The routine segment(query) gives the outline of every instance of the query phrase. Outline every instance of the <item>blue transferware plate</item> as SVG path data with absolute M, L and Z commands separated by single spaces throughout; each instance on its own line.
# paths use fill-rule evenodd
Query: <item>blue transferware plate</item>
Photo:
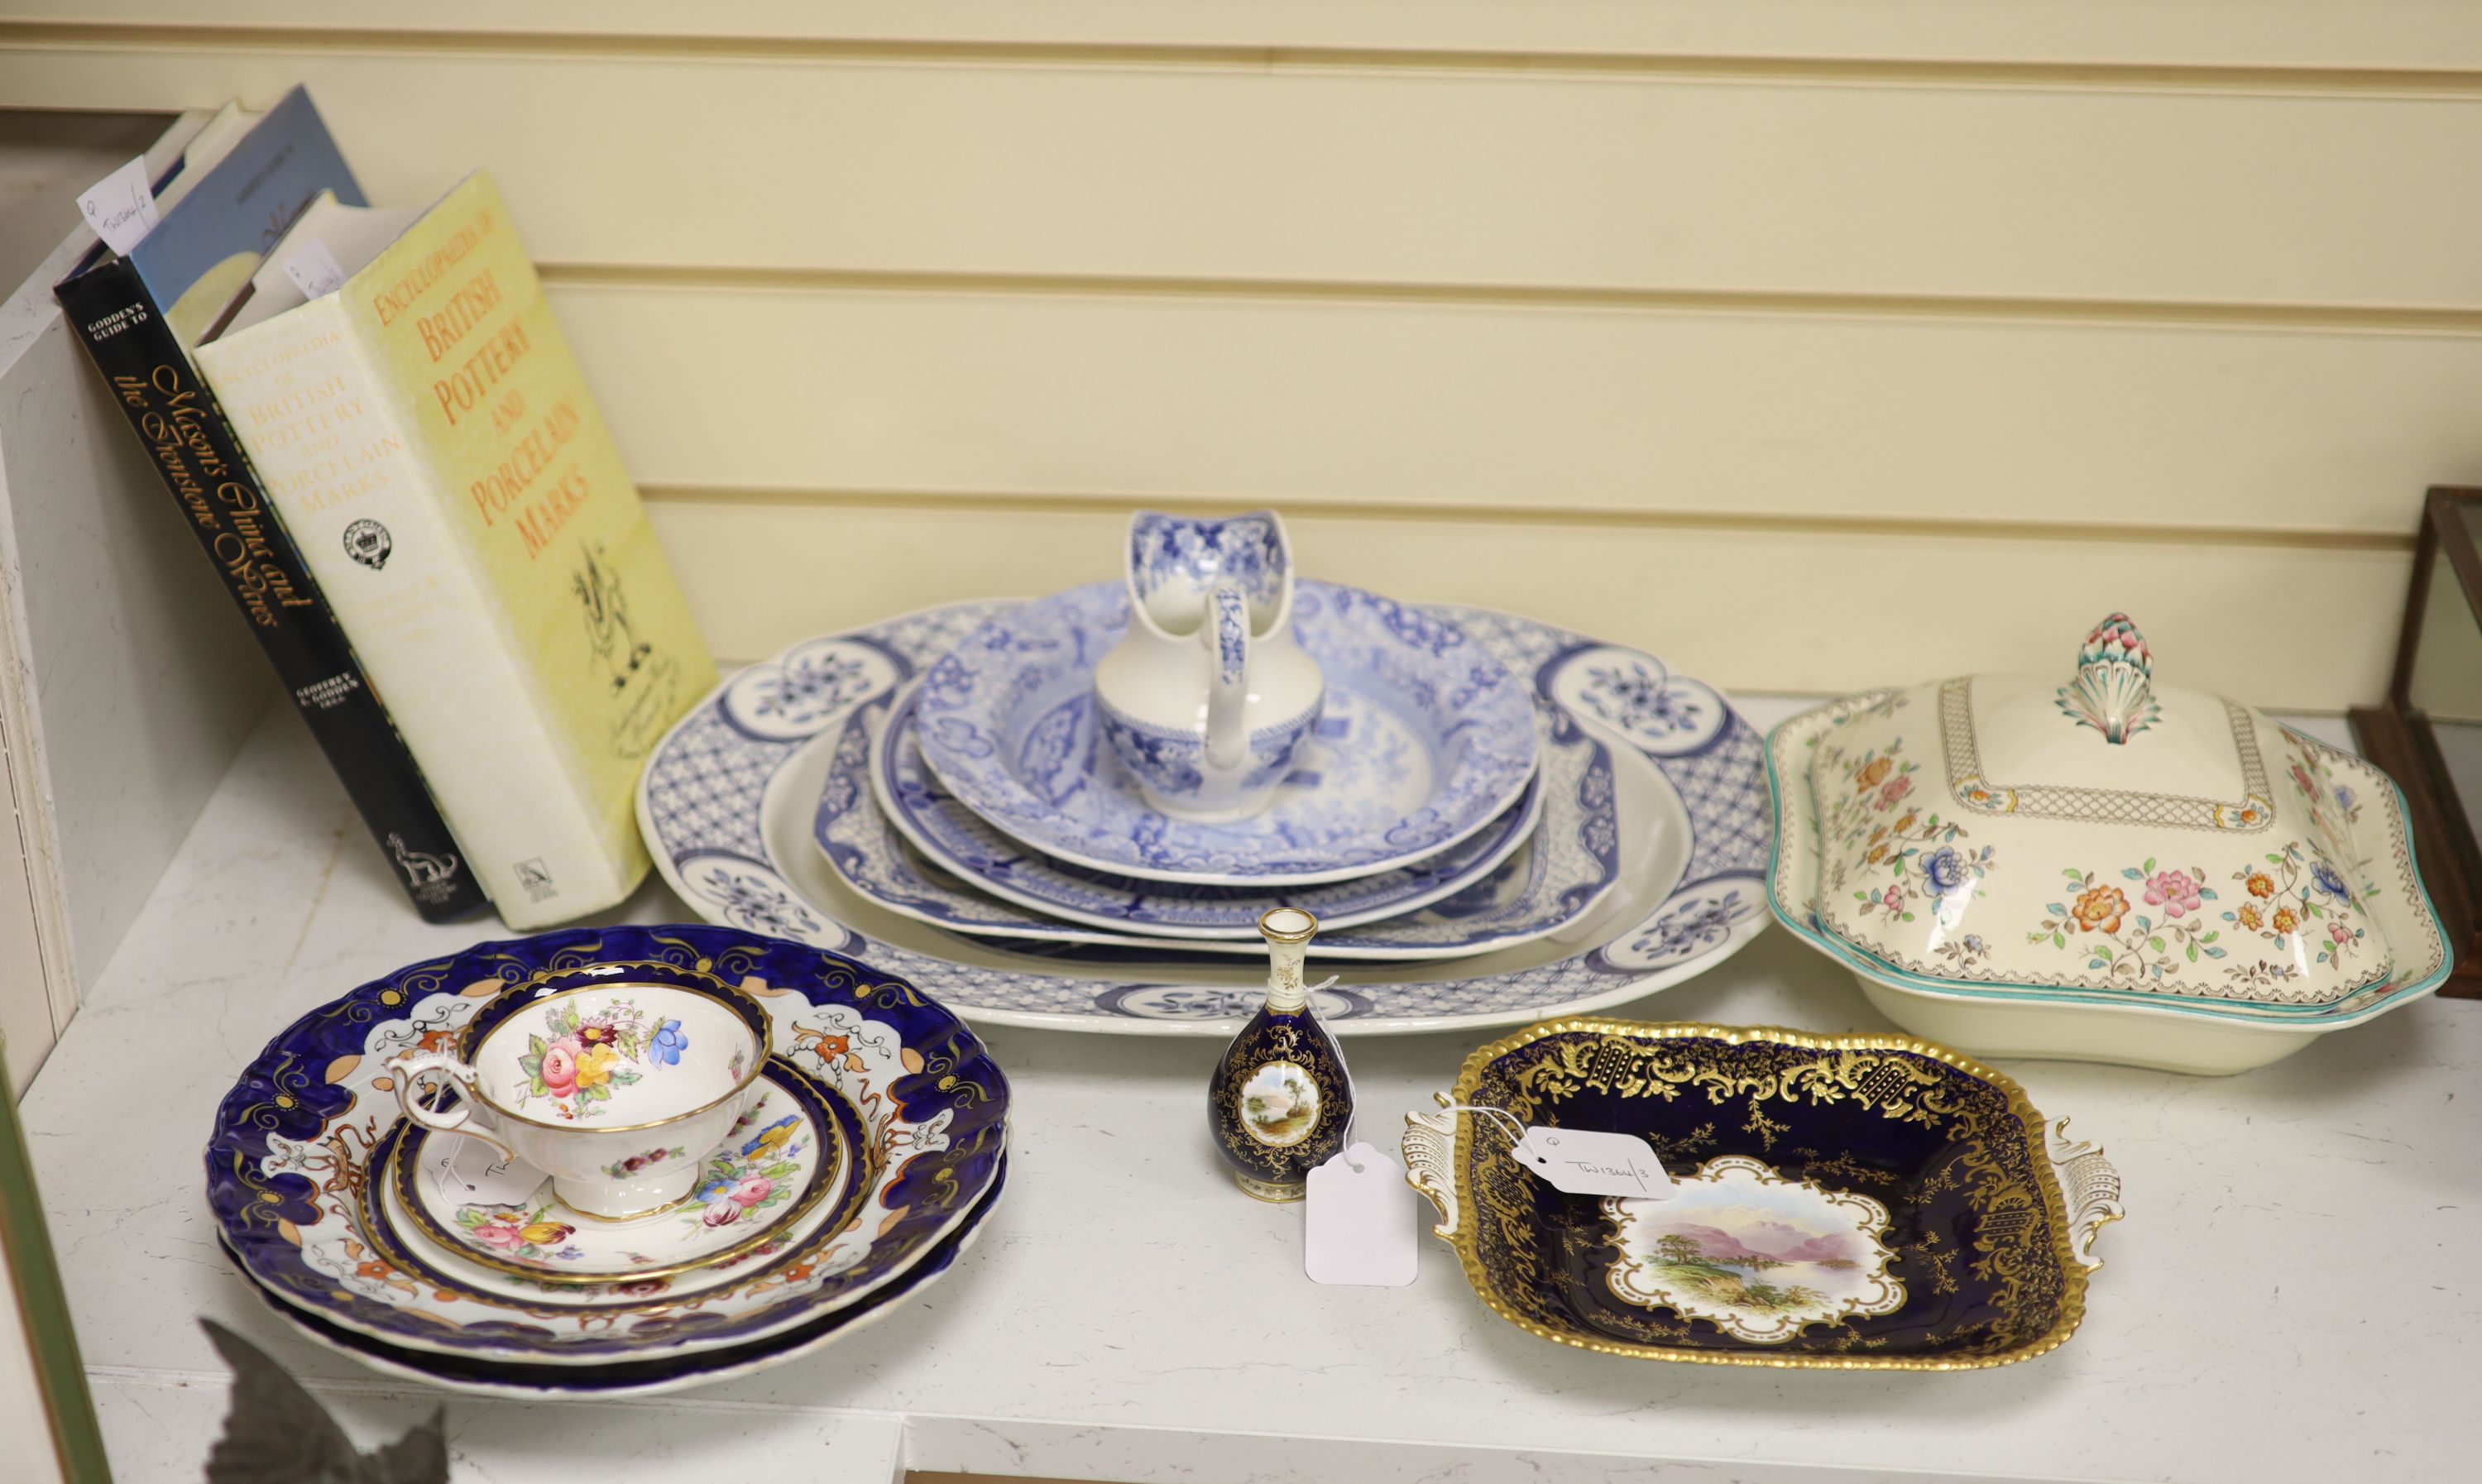
M 875 703 L 856 711 L 839 742 L 813 823 L 814 837 L 838 874 L 857 890 L 893 911 L 969 936 L 1161 951 L 1173 948 L 1260 958 L 1257 917 L 1278 904 L 1303 907 L 1320 917 L 1319 954 L 1333 959 L 1413 960 L 1486 952 L 1554 933 L 1593 909 L 1618 879 L 1618 856 L 1609 753 L 1564 714 L 1554 712 L 1542 766 L 1509 817 L 1420 866 L 1358 881 L 1277 891 L 1141 882 L 1055 863 L 993 830 L 944 793 L 906 733 L 907 701 Z M 1064 949 L 1056 962 L 1126 963 L 1128 955 L 1086 957 Z M 1247 941 L 1216 941 L 1189 936 L 1209 930 Z
M 1784 1367 L 1967 1370 L 2032 1359 L 2067 1341 L 2082 1316 L 2097 1231 L 2122 1216 L 2120 1179 L 2100 1152 L 2045 1120 L 2011 1077 L 1933 1044 L 1896 1035 L 1818 1036 L 1774 1029 L 1577 1019 L 1540 1024 L 1473 1051 L 1437 1112 L 1408 1113 L 1403 1147 L 1410 1182 L 1432 1201 L 1471 1287 L 1500 1316 L 1542 1338 L 1618 1357 Z M 1514 1126 L 1600 1130 L 1643 1138 L 1676 1184 L 1661 1200 L 1565 1194 L 1518 1160 L 1498 1126 L 1458 1107 L 1501 1109 Z
M 681 720 L 651 754 L 637 794 L 640 826 L 665 880 L 704 916 L 849 953 L 937 988 L 943 1001 L 972 1019 L 1056 1028 L 1230 1037 L 1263 994 L 1263 967 L 1239 959 L 1219 969 L 1189 954 L 1108 967 L 1069 964 L 950 934 L 882 907 L 845 885 L 817 850 L 811 829 L 821 790 L 853 708 L 890 694 L 1006 605 L 974 603 L 941 607 L 799 644 L 727 680 Z M 1453 964 L 1362 964 L 1317 999 L 1321 1015 L 1346 1035 L 1499 1025 L 1585 1011 L 1650 993 L 1712 967 L 1765 927 L 1761 879 L 1772 832 L 1759 736 L 1718 692 L 1648 655 L 1530 620 L 1471 608 L 1430 609 L 1483 644 L 1528 685 L 1546 726 L 1555 711 L 1595 732 L 1610 748 L 1620 870 L 1618 883 L 1587 915 L 1552 937 Z
M 898 700 L 874 744 L 868 765 L 870 790 L 886 819 L 934 862 L 994 894 L 1063 920 L 1175 938 L 1248 940 L 1259 953 L 1257 917 L 1268 907 L 1290 904 L 1313 912 L 1325 929 L 1353 927 L 1404 914 L 1460 890 L 1492 870 L 1531 835 L 1544 808 L 1539 769 L 1501 816 L 1446 850 L 1397 869 L 1333 882 L 1258 888 L 1142 880 L 1060 862 L 991 827 L 948 790 L 922 755 L 915 725 L 921 692 L 918 686 Z M 1354 723 L 1331 714 L 1320 726 L 1349 729 Z
M 915 733 L 926 760 L 957 800 L 1005 833 L 1067 863 L 1142 879 L 1270 889 L 1339 881 L 1412 865 L 1483 830 L 1514 803 L 1537 766 L 1537 734 L 1522 687 L 1498 657 L 1445 619 L 1357 589 L 1302 580 L 1294 588 L 1294 633 L 1326 676 L 1327 707 L 1268 808 L 1246 819 L 1208 825 L 1157 812 L 1101 740 L 1094 724 L 1093 669 L 1126 632 L 1128 597 L 1122 583 L 1095 584 L 1023 605 L 993 619 L 928 670 L 916 699 Z
M 303 1337 L 378 1370 L 459 1393 L 526 1399 L 558 1396 L 597 1397 L 640 1396 L 675 1391 L 755 1373 L 808 1354 L 864 1329 L 897 1311 L 949 1269 L 975 1243 L 1005 1186 L 1010 1166 L 1003 1153 L 986 1194 L 955 1232 L 894 1280 L 860 1303 L 824 1315 L 775 1337 L 691 1355 L 584 1365 L 478 1361 L 463 1357 L 400 1350 L 340 1327 L 259 1290 L 263 1303 Z M 249 1272 L 220 1236 L 218 1246 L 246 1278 Z
M 489 1360 L 573 1364 L 683 1355 L 774 1336 L 861 1301 L 899 1277 L 953 1232 L 992 1179 L 1006 1137 L 1007 1081 L 974 1036 L 944 1008 L 900 978 L 845 957 L 735 929 L 697 926 L 582 928 L 492 943 L 399 970 L 309 1013 L 271 1042 L 222 1102 L 206 1153 L 209 1205 L 224 1237 L 256 1283 L 287 1304 L 395 1347 Z M 506 993 L 544 993 L 620 977 L 717 994 L 735 987 L 763 1004 L 775 1029 L 773 1050 L 861 1110 L 868 1189 L 853 1218 L 756 1251 L 734 1283 L 679 1295 L 659 1281 L 625 1311 L 571 1289 L 527 1297 L 433 1288 L 375 1246 L 358 1205 L 376 1172 L 371 1160 L 399 1118 L 384 1063 L 407 1051 L 447 1049 L 469 1021 Z

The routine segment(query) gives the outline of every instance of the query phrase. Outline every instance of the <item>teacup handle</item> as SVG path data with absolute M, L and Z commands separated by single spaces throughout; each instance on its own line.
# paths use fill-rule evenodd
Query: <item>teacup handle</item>
M 1251 638 L 1247 599 L 1238 582 L 1228 577 L 1218 582 L 1208 596 L 1208 621 L 1203 630 L 1212 649 L 1204 761 L 1216 770 L 1238 770 L 1248 757 L 1246 716 Z
M 404 1055 L 386 1064 L 396 1075 L 394 1091 L 406 1119 L 436 1132 L 466 1135 L 485 1142 L 514 1162 L 520 1157 L 507 1144 L 473 1124 L 476 1073 L 470 1066 L 442 1052 Z M 424 1078 L 436 1078 L 429 1095 L 434 1098 L 443 1085 L 456 1085 L 464 1097 L 455 1108 L 443 1113 L 417 1096 Z

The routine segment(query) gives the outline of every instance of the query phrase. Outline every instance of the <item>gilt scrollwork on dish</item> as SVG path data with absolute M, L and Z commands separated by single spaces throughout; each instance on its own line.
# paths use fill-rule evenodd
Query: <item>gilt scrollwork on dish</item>
M 1441 1225 L 1478 1296 L 1515 1325 L 1566 1345 L 1634 1358 L 1782 1366 L 1960 1369 L 2009 1364 L 2047 1352 L 2070 1337 L 2082 1315 L 2091 1231 L 2077 1232 L 2073 1218 L 2091 1209 L 2099 1225 L 2100 1165 L 2073 1166 L 2081 1196 L 2073 1212 L 2046 1147 L 2046 1126 L 2012 1079 L 1940 1047 L 1905 1037 L 1814 1037 L 1796 1032 L 1581 1020 L 1549 1021 L 1476 1050 L 1442 1103 L 1499 1107 L 1526 1126 L 1593 1127 L 1640 1134 L 1671 1163 L 1699 1151 L 1694 1181 L 1741 1182 L 1799 1206 L 1798 1221 L 1767 1218 L 1735 1191 L 1717 1191 L 1717 1221 L 1655 1220 L 1662 1203 L 1610 1203 L 1557 1193 L 1484 1139 L 1455 1140 L 1453 1114 L 1409 1115 L 1408 1177 L 1457 1222 Z
M 1407 1127 L 1401 1141 L 1401 1152 L 1412 1186 L 1432 1204 L 1440 1218 L 1432 1231 L 1441 1238 L 1453 1237 L 1458 1232 L 1459 1213 L 1453 1166 L 1457 1112 L 1413 1110 L 1405 1115 Z M 1444 1107 L 1451 1100 L 1444 1095 L 1434 1095 Z
M 2046 1151 L 2068 1199 L 2071 1246 L 2077 1260 L 2090 1270 L 2101 1268 L 2102 1261 L 2092 1255 L 2097 1236 L 2102 1227 L 2125 1217 L 2121 1177 L 2101 1150 L 2090 1141 L 2071 1141 L 2067 1134 L 2069 1120 L 2063 1116 L 2046 1128 Z

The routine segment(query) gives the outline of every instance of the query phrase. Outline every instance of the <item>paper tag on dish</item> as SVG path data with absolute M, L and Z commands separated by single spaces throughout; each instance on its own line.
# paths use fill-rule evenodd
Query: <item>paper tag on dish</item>
M 1537 1126 L 1528 1126 L 1510 1153 L 1522 1166 L 1562 1191 L 1581 1195 L 1663 1199 L 1672 1196 L 1676 1186 L 1644 1138 L 1605 1131 Z
M 306 241 L 300 249 L 288 255 L 283 265 L 283 271 L 307 299 L 318 299 L 341 287 L 347 277 L 333 253 L 322 240 L 314 237 Z
M 472 1204 L 493 1206 L 514 1205 L 527 1200 L 543 1182 L 547 1176 L 528 1164 L 507 1157 L 482 1140 L 448 1134 L 434 1134 L 427 1143 L 421 1171 L 445 1200 L 456 1205 Z
M 1355 1144 L 1308 1172 L 1305 1227 L 1305 1267 L 1309 1279 L 1321 1284 L 1401 1287 L 1413 1282 L 1418 1272 L 1419 1245 L 1414 1196 L 1400 1163 L 1367 1144 Z
M 88 224 L 114 252 L 125 255 L 137 246 L 159 220 L 145 158 L 141 155 L 120 167 L 78 197 L 78 205 Z

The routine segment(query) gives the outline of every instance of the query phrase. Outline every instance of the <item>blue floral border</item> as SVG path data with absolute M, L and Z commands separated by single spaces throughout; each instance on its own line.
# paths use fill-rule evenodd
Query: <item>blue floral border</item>
M 692 906 L 714 920 L 812 942 L 937 985 L 945 1001 L 971 1018 L 1100 1029 L 1232 1030 L 1254 1007 L 1254 994 L 1222 985 L 1105 978 L 969 965 L 863 936 L 802 898 L 768 861 L 759 810 L 768 782 L 818 732 L 840 724 L 855 706 L 897 688 L 1009 604 L 981 602 L 944 606 L 798 644 L 728 679 L 658 743 L 639 782 L 639 824 L 662 874 Z M 1719 692 L 1643 652 L 1494 610 L 1441 605 L 1421 610 L 1460 626 L 1534 685 L 1537 706 L 1560 707 L 1615 744 L 1634 748 L 1661 772 L 1682 801 L 1692 835 L 1687 867 L 1669 897 L 1600 943 L 1552 964 L 1470 978 L 1342 986 L 1322 995 L 1321 1014 L 1354 1030 L 1431 1029 L 1522 1022 L 1617 1002 L 1712 967 L 1771 923 L 1763 881 L 1775 833 L 1761 737 Z

